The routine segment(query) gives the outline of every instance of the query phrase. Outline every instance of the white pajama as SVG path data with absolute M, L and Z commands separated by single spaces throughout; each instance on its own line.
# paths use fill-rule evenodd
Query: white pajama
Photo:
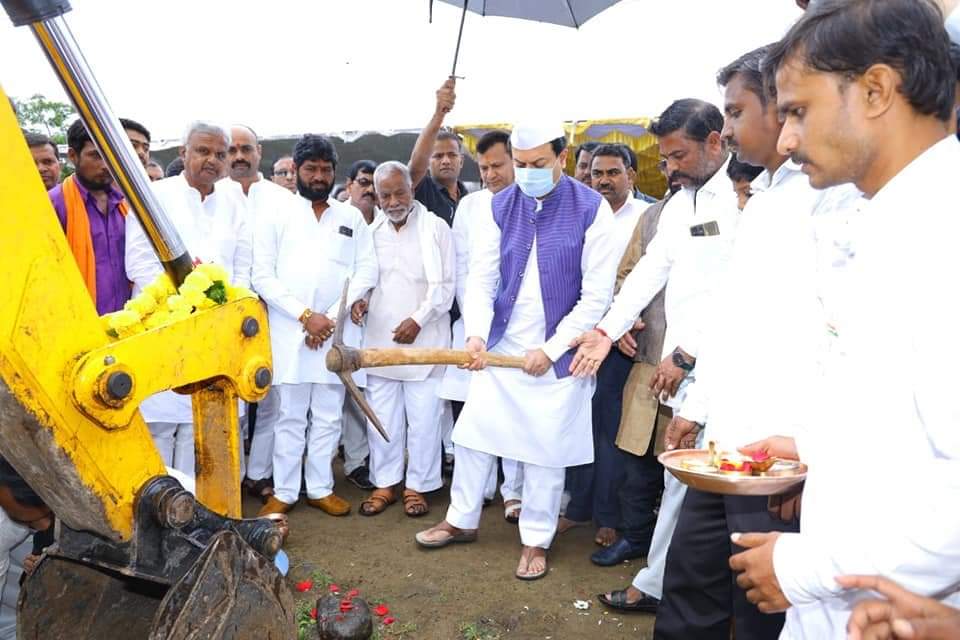
M 519 520 L 521 543 L 532 547 L 549 548 L 555 535 L 565 475 L 565 468 L 542 467 L 527 462 L 524 466 L 523 492 L 525 497 Z M 446 515 L 446 522 L 460 529 L 478 529 L 483 502 L 484 485 L 492 469 L 496 469 L 496 456 L 459 445 L 451 490 L 451 503 Z
M 273 462 L 272 464 L 276 423 L 279 417 L 280 403 L 278 388 L 273 385 L 265 397 L 257 405 L 257 419 L 251 443 L 247 472 L 247 477 L 254 481 L 269 478 L 273 475 Z
M 513 500 L 521 500 L 523 493 L 523 474 L 524 464 L 517 461 L 505 458 L 501 458 L 504 480 L 500 487 L 500 491 L 504 501 Z
M 442 486 L 441 471 L 441 431 L 440 427 L 441 401 L 436 392 L 441 377 L 440 368 L 423 380 L 394 380 L 371 374 L 367 376 L 366 398 L 372 409 L 379 418 L 391 440 L 388 444 L 368 423 L 368 441 L 370 452 L 370 480 L 378 488 L 389 488 L 405 480 L 406 487 L 421 493 L 436 490 Z M 407 465 L 404 474 L 404 453 L 406 449 Z
M 157 448 L 166 466 L 174 468 L 190 476 L 195 475 L 195 450 L 193 424 L 189 422 L 182 423 L 170 422 L 149 422 L 148 427 Z
M 364 465 L 369 454 L 367 435 L 366 419 L 362 411 L 357 404 L 349 395 L 345 394 L 342 416 L 342 430 L 340 442 L 344 449 L 344 471 L 347 476 L 358 468 Z
M 273 458 L 275 495 L 278 500 L 288 504 L 295 504 L 299 497 L 303 457 L 306 452 L 306 464 L 303 470 L 308 498 L 315 499 L 324 498 L 332 493 L 334 484 L 331 461 L 336 451 L 340 436 L 340 419 L 345 391 L 343 385 L 331 384 L 302 383 L 278 385 L 280 400 L 280 411 L 276 426 Z M 308 424 L 307 411 L 312 415 Z
M 647 566 L 640 570 L 633 580 L 633 586 L 648 595 L 660 599 L 662 595 L 665 561 L 683 502 L 686 492 L 686 485 L 681 483 L 665 469 L 664 474 L 664 488 L 650 548 L 647 557 Z
M 454 447 L 452 439 L 452 435 L 454 424 L 452 405 L 449 400 L 441 400 L 441 431 L 444 454 L 454 455 Z M 445 369 L 456 368 L 454 367 L 449 367 Z

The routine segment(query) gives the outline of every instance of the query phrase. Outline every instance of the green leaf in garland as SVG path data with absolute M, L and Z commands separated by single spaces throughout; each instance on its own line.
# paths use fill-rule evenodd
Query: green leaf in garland
M 218 304 L 225 304 L 227 301 L 227 292 L 225 284 L 222 280 L 216 280 L 212 286 L 205 291 L 206 296 Z

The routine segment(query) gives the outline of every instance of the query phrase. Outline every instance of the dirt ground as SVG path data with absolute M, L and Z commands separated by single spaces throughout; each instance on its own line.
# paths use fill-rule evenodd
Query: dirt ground
M 595 600 L 596 593 L 626 586 L 643 563 L 643 559 L 608 568 L 596 567 L 588 558 L 595 548 L 592 528 L 577 528 L 558 537 L 550 554 L 550 574 L 543 579 L 527 583 L 512 577 L 521 551 L 517 527 L 504 521 L 500 498 L 483 512 L 478 542 L 466 545 L 456 545 L 431 552 L 418 549 L 413 540 L 414 533 L 442 519 L 448 503 L 447 487 L 429 496 L 431 513 L 419 519 L 405 517 L 399 501 L 376 517 L 362 517 L 356 512 L 364 493 L 345 481 L 338 463 L 336 493 L 352 503 L 352 514 L 339 519 L 307 506 L 303 500 L 290 514 L 290 535 L 285 548 L 291 563 L 290 577 L 294 583 L 312 578 L 313 586 L 307 593 L 293 592 L 305 613 L 318 596 L 328 592 L 331 581 L 344 593 L 355 588 L 371 603 L 386 603 L 395 622 L 381 627 L 374 638 L 413 640 L 488 640 L 525 639 L 562 640 L 630 638 L 652 638 L 653 616 L 638 614 L 624 615 L 609 611 Z M 260 502 L 245 497 L 244 510 L 247 516 L 255 515 Z M 575 601 L 589 601 L 589 609 L 577 609 Z

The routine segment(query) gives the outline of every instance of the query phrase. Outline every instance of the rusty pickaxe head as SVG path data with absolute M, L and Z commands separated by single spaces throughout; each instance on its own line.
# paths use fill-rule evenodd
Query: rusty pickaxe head
M 347 391 L 386 442 L 390 440 L 382 424 L 353 380 L 352 373 L 360 368 L 360 355 L 358 350 L 343 344 L 344 326 L 351 321 L 350 313 L 347 307 L 347 295 L 350 282 L 348 278 L 344 284 L 331 345 L 326 357 L 326 365 L 329 371 L 336 373 Z

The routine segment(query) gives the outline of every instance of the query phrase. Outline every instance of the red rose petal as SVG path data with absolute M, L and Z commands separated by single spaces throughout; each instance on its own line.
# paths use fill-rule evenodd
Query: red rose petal
M 390 625 L 394 623 L 396 619 L 394 617 L 388 616 L 383 619 L 383 624 L 388 625 Z
M 330 583 L 329 588 L 330 593 L 337 593 L 341 590 L 340 589 L 339 585 L 335 584 L 331 584 Z
M 389 612 L 388 607 L 384 604 L 379 604 L 373 610 L 375 614 L 380 617 L 386 616 Z
M 347 594 L 349 598 L 353 598 L 359 596 L 360 593 L 358 589 L 351 589 Z
M 313 586 L 313 582 L 310 580 L 304 580 L 296 583 L 296 588 L 298 592 L 305 592 L 310 590 Z
M 353 609 L 353 606 L 351 602 L 346 601 L 342 601 L 339 608 L 342 613 L 344 613 Z
M 315 606 L 310 612 L 310 618 L 314 620 L 316 620 L 318 616 L 318 610 Z
M 769 454 L 765 451 L 758 451 L 753 454 L 752 457 L 754 461 L 761 462 L 770 458 Z

